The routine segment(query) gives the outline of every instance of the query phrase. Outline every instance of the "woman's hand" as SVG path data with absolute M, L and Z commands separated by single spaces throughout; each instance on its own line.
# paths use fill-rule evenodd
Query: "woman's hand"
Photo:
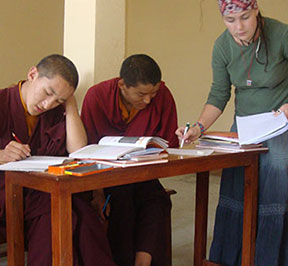
M 178 137 L 180 144 L 184 139 L 184 143 L 188 144 L 192 142 L 197 140 L 201 135 L 201 128 L 200 128 L 198 123 L 202 124 L 202 125 L 205 129 L 206 130 L 215 122 L 222 113 L 222 111 L 216 107 L 212 105 L 208 104 L 206 104 L 203 109 L 200 116 L 195 124 L 192 124 L 195 126 L 190 127 L 189 131 L 183 137 L 184 133 L 185 127 L 181 127 L 176 130 L 175 133 Z
M 198 139 L 201 135 L 201 130 L 199 126 L 198 125 L 194 125 L 196 126 L 191 127 L 185 135 L 184 136 L 185 127 L 181 127 L 176 130 L 175 133 L 178 137 L 180 143 L 181 143 L 183 139 L 185 144 L 189 144 L 194 141 Z
M 288 103 L 287 103 L 283 105 L 276 111 L 275 112 L 276 117 L 278 115 L 282 112 L 286 115 L 287 119 L 288 117 Z
M 28 144 L 22 144 L 15 141 L 10 141 L 3 150 L 0 150 L 0 161 L 5 163 L 8 162 L 20 160 L 25 158 L 31 156 L 30 152 L 31 152 L 30 148 Z

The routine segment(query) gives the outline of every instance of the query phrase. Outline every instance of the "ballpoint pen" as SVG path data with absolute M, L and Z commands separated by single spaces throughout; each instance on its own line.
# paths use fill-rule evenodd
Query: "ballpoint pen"
M 109 200 L 111 196 L 111 194 L 108 194 L 108 195 L 105 202 L 103 207 L 102 212 L 105 213 L 106 208 L 108 204 Z
M 180 148 L 183 148 L 184 142 L 184 137 L 187 133 L 190 127 L 190 123 L 188 122 L 187 122 L 184 130 L 183 137 L 181 141 Z
M 17 142 L 21 144 L 22 144 L 21 140 L 18 138 L 14 132 L 12 132 L 12 135 Z

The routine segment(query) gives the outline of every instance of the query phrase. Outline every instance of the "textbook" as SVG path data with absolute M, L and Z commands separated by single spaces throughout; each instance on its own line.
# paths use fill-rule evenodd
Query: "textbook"
M 217 140 L 222 142 L 223 143 L 234 143 L 239 144 L 239 141 L 237 132 L 218 131 L 207 131 L 209 132 L 205 132 L 199 140 L 210 140 L 217 141 Z
M 68 155 L 70 158 L 83 159 L 96 159 L 111 160 L 115 160 L 119 159 L 124 156 L 128 156 L 129 153 L 137 151 L 143 151 L 139 154 L 138 152 L 137 156 L 141 155 L 142 156 L 146 154 L 158 153 L 167 148 L 169 142 L 159 137 L 152 137 L 145 136 L 140 137 L 106 136 L 101 139 L 98 144 L 94 144 L 88 145 Z M 155 151 L 151 153 L 151 149 L 146 149 L 150 147 L 154 147 Z
M 222 131 L 216 132 L 218 131 L 212 132 L 206 132 L 200 139 L 199 137 L 198 143 L 195 147 L 207 149 L 212 149 L 219 152 L 241 152 L 250 150 L 268 150 L 261 144 L 249 144 L 241 145 L 239 141 L 238 134 L 235 132 L 220 132 Z
M 244 144 L 256 144 L 272 138 L 281 134 L 288 130 L 288 121 L 286 115 L 282 112 L 276 116 L 274 112 L 268 112 L 259 114 L 246 116 L 242 117 L 236 116 L 236 119 L 239 137 L 239 144 L 243 145 Z

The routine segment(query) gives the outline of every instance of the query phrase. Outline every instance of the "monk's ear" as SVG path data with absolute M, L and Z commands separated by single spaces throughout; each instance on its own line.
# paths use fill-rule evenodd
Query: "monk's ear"
M 28 70 L 27 78 L 30 82 L 31 81 L 37 78 L 39 73 L 36 66 L 32 66 L 34 67 L 31 67 L 29 71 Z
M 118 82 L 118 87 L 121 89 L 123 89 L 125 85 L 124 80 L 121 78 Z

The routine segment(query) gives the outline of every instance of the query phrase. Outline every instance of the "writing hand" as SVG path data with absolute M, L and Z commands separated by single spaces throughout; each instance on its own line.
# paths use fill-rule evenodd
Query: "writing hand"
M 0 150 L 0 161 L 3 162 L 8 162 L 15 161 L 27 158 L 27 157 L 31 156 L 30 151 L 31 153 L 31 150 L 28 144 L 22 144 L 15 141 L 10 141 L 5 147 L 4 149 Z
M 186 134 L 184 136 L 185 127 L 179 127 L 175 132 L 175 133 L 178 137 L 180 143 L 181 143 L 183 139 L 185 144 L 189 144 L 194 141 L 198 139 L 201 135 L 201 131 L 199 127 L 197 126 L 193 127 L 190 127 L 190 128 Z

